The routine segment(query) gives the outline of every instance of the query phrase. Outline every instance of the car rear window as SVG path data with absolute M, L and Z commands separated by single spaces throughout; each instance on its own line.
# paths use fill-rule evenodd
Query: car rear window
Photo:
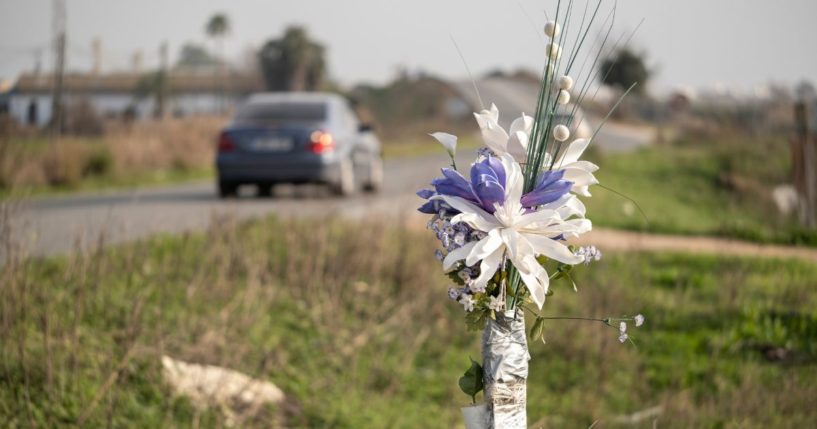
M 278 102 L 274 103 L 253 103 L 243 106 L 237 113 L 235 121 L 240 124 L 256 124 L 290 122 L 316 122 L 325 121 L 327 114 L 327 107 L 325 103 L 315 102 L 310 103 L 298 102 Z

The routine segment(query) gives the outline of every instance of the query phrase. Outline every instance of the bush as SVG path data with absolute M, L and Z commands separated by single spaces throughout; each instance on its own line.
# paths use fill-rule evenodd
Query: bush
M 47 149 L 41 161 L 41 166 L 46 178 L 48 184 L 55 187 L 75 185 L 83 176 L 83 171 L 85 166 L 86 148 L 76 142 L 68 141 L 62 141 L 53 145 Z
M 107 147 L 103 147 L 93 150 L 85 160 L 82 172 L 82 177 L 97 176 L 103 176 L 111 172 L 113 160 Z

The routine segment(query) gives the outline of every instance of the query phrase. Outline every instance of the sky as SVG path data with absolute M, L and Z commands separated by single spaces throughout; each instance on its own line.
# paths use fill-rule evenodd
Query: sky
M 544 51 L 541 30 L 547 10 L 553 18 L 557 0 L 415 0 L 409 1 L 369 0 L 67 0 L 68 41 L 68 69 L 88 70 L 91 62 L 91 42 L 99 36 L 103 44 L 103 71 L 128 69 L 134 51 L 142 51 L 146 68 L 158 64 L 158 49 L 163 40 L 169 43 L 172 62 L 184 42 L 214 45 L 204 35 L 204 24 L 215 11 L 229 16 L 233 29 L 224 44 L 230 60 L 238 61 L 270 38 L 279 37 L 288 25 L 304 25 L 315 39 L 327 46 L 330 75 L 344 85 L 388 82 L 401 66 L 450 78 L 463 78 L 468 75 L 451 38 L 455 40 L 471 70 L 476 75 L 495 69 L 540 69 Z M 661 91 L 684 87 L 702 88 L 723 85 L 732 88 L 750 88 L 769 81 L 792 85 L 804 79 L 817 81 L 817 55 L 813 55 L 817 34 L 817 0 L 619 0 L 611 40 L 628 35 L 644 20 L 629 44 L 637 51 L 644 52 L 654 76 L 650 88 Z M 52 69 L 52 0 L 0 0 L 0 78 L 14 79 L 20 72 L 33 69 L 39 49 L 43 68 Z M 591 36 L 586 49 L 593 48 L 601 36 L 601 25 Z M 583 14 L 585 0 L 576 0 L 574 19 Z M 603 0 L 602 15 L 611 9 L 613 1 Z

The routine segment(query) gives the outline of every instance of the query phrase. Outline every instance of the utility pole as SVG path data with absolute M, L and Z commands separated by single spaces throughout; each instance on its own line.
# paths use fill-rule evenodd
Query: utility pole
M 795 118 L 797 134 L 792 141 L 792 156 L 794 184 L 798 194 L 800 205 L 800 215 L 801 223 L 807 228 L 817 228 L 817 139 L 809 123 L 809 104 L 805 101 L 800 101 L 795 106 Z
M 92 69 L 91 71 L 94 76 L 100 76 L 102 69 L 102 56 L 103 58 L 102 39 L 98 36 L 93 39 L 91 44 L 92 56 Z
M 66 6 L 64 0 L 53 0 L 53 15 L 52 28 L 55 36 L 54 43 L 55 62 L 54 83 L 52 91 L 52 116 L 51 121 L 52 141 L 56 141 L 61 136 L 63 127 L 63 90 L 65 66 L 66 34 Z
M 156 82 L 157 86 L 156 91 L 156 105 L 154 115 L 157 119 L 163 119 L 165 114 L 168 80 L 167 68 L 168 60 L 168 45 L 166 41 L 160 45 L 160 50 L 159 54 L 160 58 L 160 65 Z

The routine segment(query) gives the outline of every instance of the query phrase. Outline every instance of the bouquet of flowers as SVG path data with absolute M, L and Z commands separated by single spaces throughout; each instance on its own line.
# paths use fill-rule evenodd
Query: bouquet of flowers
M 594 174 L 600 167 L 580 158 L 593 139 L 570 139 L 570 129 L 578 104 L 587 92 L 587 85 L 578 91 L 580 100 L 571 108 L 569 104 L 575 81 L 569 74 L 579 49 L 575 47 L 562 70 L 561 28 L 557 21 L 549 21 L 543 30 L 549 39 L 546 48 L 547 58 L 534 117 L 523 115 L 512 122 L 507 130 L 499 125 L 499 111 L 495 105 L 474 114 L 485 146 L 479 150 L 466 178 L 457 168 L 455 159 L 457 136 L 437 131 L 431 135 L 445 147 L 451 159 L 451 168 L 442 168 L 442 177 L 433 180 L 430 188 L 417 192 L 426 201 L 418 210 L 431 216 L 428 225 L 442 244 L 435 254 L 453 284 L 447 294 L 465 310 L 468 327 L 482 330 L 483 365 L 474 362 L 460 381 L 460 387 L 473 398 L 484 388 L 486 404 L 473 410 L 464 409 L 467 427 L 526 428 L 525 404 L 528 354 L 523 310 L 541 311 L 551 291 L 551 283 L 561 279 L 576 287 L 570 275 L 574 266 L 600 260 L 601 252 L 593 246 L 577 248 L 568 244 L 569 240 L 591 231 L 592 225 L 581 198 L 590 197 L 589 187 L 599 184 Z M 644 322 L 642 315 L 633 318 L 591 319 L 618 328 L 620 342 L 628 341 L 627 321 L 634 321 L 638 327 Z M 542 338 L 545 317 L 538 313 L 530 331 L 530 338 Z M 559 123 L 557 110 L 569 112 L 567 121 Z

